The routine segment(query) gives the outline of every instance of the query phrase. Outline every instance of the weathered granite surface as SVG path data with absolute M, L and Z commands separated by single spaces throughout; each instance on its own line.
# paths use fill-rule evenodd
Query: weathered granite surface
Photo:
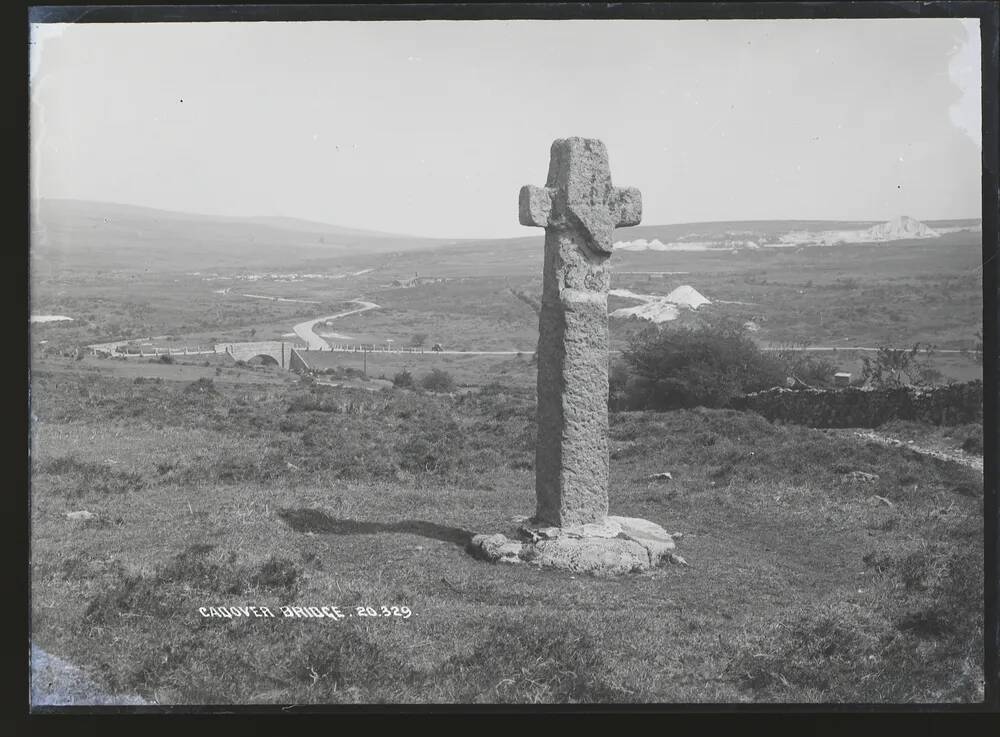
M 637 518 L 608 516 L 609 457 L 608 438 L 608 328 L 607 301 L 610 278 L 605 264 L 611 253 L 613 228 L 638 224 L 642 215 L 639 190 L 612 186 L 605 144 L 594 139 L 568 138 L 553 142 L 546 187 L 524 186 L 519 193 L 519 217 L 522 224 L 546 228 L 542 297 L 537 354 L 536 514 L 531 520 L 521 518 L 514 539 L 499 533 L 474 535 L 468 547 L 473 555 L 492 562 L 531 565 L 605 576 L 646 571 L 666 561 L 685 562 L 673 553 L 674 541 L 659 525 Z
M 524 563 L 545 568 L 558 568 L 601 576 L 609 576 L 647 571 L 672 560 L 671 553 L 675 546 L 672 537 L 660 526 L 643 519 L 611 516 L 600 524 L 588 524 L 571 527 L 545 526 L 534 521 L 520 525 L 514 539 L 499 533 L 473 536 L 469 551 L 481 559 L 499 563 Z
M 552 144 L 548 176 L 545 187 L 524 186 L 519 195 L 519 215 L 521 224 L 546 228 L 542 299 L 537 354 L 538 434 L 536 446 L 536 517 L 557 526 L 602 523 L 608 512 L 608 332 L 607 301 L 609 277 L 605 264 L 612 251 L 611 237 L 615 227 L 639 224 L 641 213 L 641 196 L 637 189 L 612 187 L 606 148 L 601 141 L 581 138 L 558 139 Z

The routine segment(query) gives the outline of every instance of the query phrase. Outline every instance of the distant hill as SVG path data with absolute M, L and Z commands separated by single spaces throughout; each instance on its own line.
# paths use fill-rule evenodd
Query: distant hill
M 614 230 L 615 247 L 611 266 L 619 271 L 682 268 L 676 265 L 679 261 L 664 261 L 656 251 L 698 252 L 727 254 L 734 250 L 743 252 L 784 248 L 793 250 L 803 245 L 824 245 L 815 241 L 815 234 L 845 231 L 856 234 L 882 224 L 875 221 L 791 220 L 735 221 L 644 225 Z M 455 276 L 482 274 L 541 274 L 543 253 L 544 232 L 537 228 L 525 228 L 526 235 L 520 238 L 469 240 L 402 255 L 392 263 L 397 270 L 410 276 L 416 271 L 422 275 Z M 967 231 L 972 234 L 961 237 L 977 240 L 981 237 L 981 219 L 925 221 L 925 225 L 942 235 Z M 787 242 L 786 237 L 795 232 L 803 240 Z M 926 244 L 936 244 L 936 238 L 921 239 Z M 623 248 L 618 244 L 634 244 L 639 247 Z M 942 245 L 951 240 L 942 237 Z M 878 242 L 867 241 L 877 248 Z
M 128 205 L 72 200 L 44 199 L 37 202 L 32 213 L 32 257 L 36 263 L 62 267 L 113 270 L 185 271 L 232 267 L 251 267 L 320 258 L 396 252 L 448 245 L 454 240 L 425 238 L 340 227 L 334 225 L 282 217 L 228 217 L 176 212 Z
M 526 227 L 524 237 L 497 239 L 452 239 L 428 238 L 342 227 L 336 225 L 284 217 L 228 217 L 176 212 L 128 205 L 72 200 L 40 199 L 33 212 L 31 250 L 33 270 L 60 268 L 114 271 L 207 271 L 231 268 L 285 267 L 309 262 L 358 261 L 370 255 L 408 254 L 407 267 L 425 274 L 509 272 L 513 265 L 532 271 L 537 270 L 542 254 L 543 231 Z M 981 230 L 981 220 L 919 221 L 903 217 L 885 224 L 869 221 L 787 220 L 763 221 L 734 221 L 637 226 L 615 230 L 617 251 L 734 249 L 892 240 L 898 238 L 921 238 L 962 230 Z
M 942 235 L 963 230 L 981 231 L 981 221 L 935 221 L 936 228 L 911 217 L 903 215 L 883 223 L 878 223 L 864 230 L 848 229 L 813 231 L 793 231 L 781 237 L 781 242 L 792 245 L 835 245 L 841 243 L 876 243 L 892 241 L 940 238 Z
M 643 226 L 616 231 L 615 250 L 630 251 L 664 251 L 734 249 L 812 245 L 835 245 L 839 243 L 872 243 L 901 240 L 935 238 L 947 233 L 963 230 L 981 230 L 981 220 L 930 221 L 928 225 L 905 215 L 883 223 L 867 221 L 745 221 L 679 224 L 667 226 Z
M 289 230 L 326 233 L 344 236 L 358 236 L 366 238 L 386 238 L 412 240 L 427 240 L 438 241 L 443 239 L 427 239 L 409 235 L 371 230 L 342 227 L 316 221 L 278 216 L 259 216 L 261 217 L 240 218 L 243 222 L 252 223 Z

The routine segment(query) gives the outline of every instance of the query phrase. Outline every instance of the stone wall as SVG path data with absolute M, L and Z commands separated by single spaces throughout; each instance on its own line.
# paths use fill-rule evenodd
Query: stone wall
M 771 420 L 779 420 L 815 427 L 875 427 L 895 419 L 920 421 L 937 425 L 955 425 L 982 421 L 983 409 L 983 385 L 980 380 L 921 390 L 911 388 L 869 390 L 850 388 L 836 390 L 794 389 L 777 388 L 736 398 L 728 405 L 734 409 L 754 411 Z

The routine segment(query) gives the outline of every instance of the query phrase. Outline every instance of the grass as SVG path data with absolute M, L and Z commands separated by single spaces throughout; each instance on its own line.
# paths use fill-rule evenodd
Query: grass
M 108 692 L 136 693 L 159 703 L 236 703 L 509 702 L 974 701 L 982 698 L 982 477 L 965 467 L 819 430 L 771 424 L 755 414 L 705 410 L 611 415 L 611 512 L 650 519 L 681 533 L 677 549 L 691 564 L 612 580 L 480 563 L 463 550 L 473 533 L 512 530 L 512 516 L 533 511 L 533 390 L 517 384 L 492 383 L 476 393 L 451 397 L 397 389 L 376 392 L 267 381 L 269 374 L 251 371 L 151 381 L 93 371 L 87 362 L 42 361 L 33 370 L 32 527 L 32 637 L 45 650 L 87 668 Z M 287 618 L 203 618 L 199 606 L 269 606 L 411 607 L 413 617 Z M 92 523 L 69 520 L 64 514 L 82 508 L 98 515 Z M 853 470 L 879 475 L 875 482 L 853 481 Z M 648 480 L 660 470 L 673 473 L 669 483 Z M 150 373 L 188 367 L 143 364 Z
M 882 557 L 869 553 L 862 559 L 876 583 L 869 605 L 835 602 L 789 614 L 742 642 L 730 666 L 730 673 L 739 678 L 742 685 L 768 700 L 842 701 L 865 703 L 873 701 L 906 702 L 920 700 L 933 702 L 969 700 L 981 687 L 981 671 L 977 664 L 981 654 L 977 639 L 983 628 L 982 611 L 972 605 L 982 596 L 981 579 L 976 573 L 982 560 L 967 550 L 951 550 L 942 545 L 932 545 L 905 555 Z M 938 681 L 933 688 L 917 686 L 938 669 L 927 658 L 947 660 L 958 665 L 951 678 Z M 895 616 L 884 616 L 885 606 L 901 605 Z M 966 601 L 966 607 L 956 607 L 954 601 Z M 825 662 L 826 668 L 816 668 L 817 662 Z
M 70 497 L 79 497 L 87 495 L 104 495 L 115 494 L 120 495 L 140 490 L 145 486 L 145 482 L 140 474 L 129 471 L 120 471 L 100 463 L 80 460 L 73 456 L 58 456 L 42 463 L 39 470 L 43 473 L 57 480 L 56 491 Z M 67 477 L 72 481 L 68 484 L 60 482 Z
M 332 371 L 345 376 L 349 373 L 367 371 L 368 377 L 375 378 L 383 377 L 390 380 L 398 373 L 408 371 L 417 382 L 436 369 L 444 371 L 451 375 L 458 387 L 480 386 L 491 381 L 499 381 L 508 385 L 514 384 L 526 388 L 534 388 L 536 379 L 536 368 L 533 362 L 533 352 L 509 355 L 462 355 L 442 354 L 430 351 L 420 354 L 369 352 L 366 357 L 363 352 L 330 352 L 306 351 L 303 355 L 311 369 L 317 372 Z

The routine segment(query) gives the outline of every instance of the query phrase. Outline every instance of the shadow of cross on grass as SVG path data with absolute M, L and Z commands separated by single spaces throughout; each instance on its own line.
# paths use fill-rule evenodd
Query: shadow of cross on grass
M 406 520 L 390 523 L 332 518 L 321 510 L 304 508 L 302 509 L 280 509 L 277 515 L 296 532 L 310 532 L 326 534 L 343 535 L 391 533 L 408 533 L 455 544 L 464 548 L 470 544 L 473 533 L 462 529 L 419 520 Z

